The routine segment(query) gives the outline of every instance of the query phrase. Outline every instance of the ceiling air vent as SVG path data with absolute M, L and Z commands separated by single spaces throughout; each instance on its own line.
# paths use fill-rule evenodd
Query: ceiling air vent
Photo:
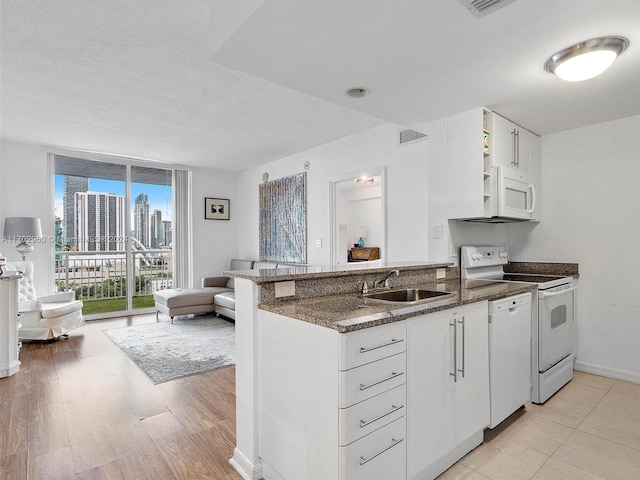
M 421 139 L 426 137 L 427 135 L 414 130 L 408 129 L 400 132 L 399 135 L 399 144 L 402 145 L 414 141 Z
M 516 0 L 459 0 L 476 18 L 480 18 L 493 12 L 508 5 L 509 4 L 514 2 Z

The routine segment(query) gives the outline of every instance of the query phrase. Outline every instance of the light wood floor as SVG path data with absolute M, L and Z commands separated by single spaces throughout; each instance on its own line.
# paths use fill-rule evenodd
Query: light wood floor
M 106 329 L 157 321 L 152 315 L 91 322 L 73 332 L 68 339 L 49 344 L 25 344 L 22 351 L 20 373 L 0 380 L 0 480 L 29 480 L 130 479 L 139 480 L 196 479 L 241 480 L 229 463 L 235 443 L 235 368 L 231 367 L 155 385 L 102 333 Z M 494 430 L 485 432 L 485 442 L 444 473 L 438 480 L 636 480 L 640 478 L 640 385 L 576 372 L 574 379 L 542 406 L 533 405 L 514 414 Z
M 70 334 L 69 338 L 48 344 L 24 344 L 20 357 L 22 364 L 18 374 L 0 380 L 0 480 L 79 479 L 130 479 L 134 480 L 191 479 L 237 480 L 241 478 L 228 463 L 235 445 L 235 366 L 155 385 L 101 332 L 105 329 L 155 322 L 153 314 L 91 322 Z

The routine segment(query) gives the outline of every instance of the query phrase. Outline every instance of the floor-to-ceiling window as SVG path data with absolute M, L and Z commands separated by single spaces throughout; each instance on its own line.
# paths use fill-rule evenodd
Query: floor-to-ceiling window
M 172 287 L 172 171 L 166 169 L 100 162 L 58 155 L 54 155 L 56 248 L 55 257 L 56 284 L 59 290 L 74 290 L 77 298 L 84 301 L 83 313 L 87 316 L 102 316 L 116 312 L 130 312 L 153 307 L 153 291 Z

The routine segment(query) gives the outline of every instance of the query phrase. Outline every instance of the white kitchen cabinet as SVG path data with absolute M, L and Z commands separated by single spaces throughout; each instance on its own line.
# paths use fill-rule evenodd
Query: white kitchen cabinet
M 539 221 L 540 188 L 540 137 L 495 113 L 481 107 L 447 117 L 447 206 L 449 219 L 488 221 L 495 217 L 500 217 Z M 504 214 L 504 205 L 510 201 L 510 188 L 504 184 L 504 178 L 516 178 L 519 174 L 531 184 L 531 209 L 536 213 L 530 217 L 521 212 Z
M 488 426 L 490 419 L 488 353 L 488 302 L 480 302 L 453 309 L 407 319 L 407 479 L 433 479 L 483 440 L 483 430 Z
M 497 181 L 492 159 L 492 146 L 493 138 L 491 120 L 491 112 L 483 108 L 477 108 L 447 118 L 447 159 L 448 218 L 455 219 L 491 217 L 496 215 L 496 189 Z
M 406 320 L 344 334 L 334 330 L 260 310 L 258 356 L 259 374 L 259 424 L 258 445 L 263 467 L 263 476 L 266 480 L 327 479 L 355 479 L 406 480 L 406 328 Z
M 537 135 L 494 112 L 492 113 L 493 138 L 493 160 L 495 166 L 503 166 L 517 170 L 523 173 L 534 174 L 539 170 L 540 160 L 540 139 Z
M 18 306 L 18 292 L 20 275 L 6 276 L 0 278 L 0 377 L 5 377 L 10 376 L 18 372 L 20 364 L 19 358 L 20 344 L 18 340 L 19 319 Z

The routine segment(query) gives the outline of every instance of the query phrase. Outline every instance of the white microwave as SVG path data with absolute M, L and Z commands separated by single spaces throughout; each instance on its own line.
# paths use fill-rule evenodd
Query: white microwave
M 499 166 L 497 169 L 497 216 L 507 219 L 513 219 L 539 221 L 540 217 L 536 196 L 536 186 L 531 176 L 510 168 Z

